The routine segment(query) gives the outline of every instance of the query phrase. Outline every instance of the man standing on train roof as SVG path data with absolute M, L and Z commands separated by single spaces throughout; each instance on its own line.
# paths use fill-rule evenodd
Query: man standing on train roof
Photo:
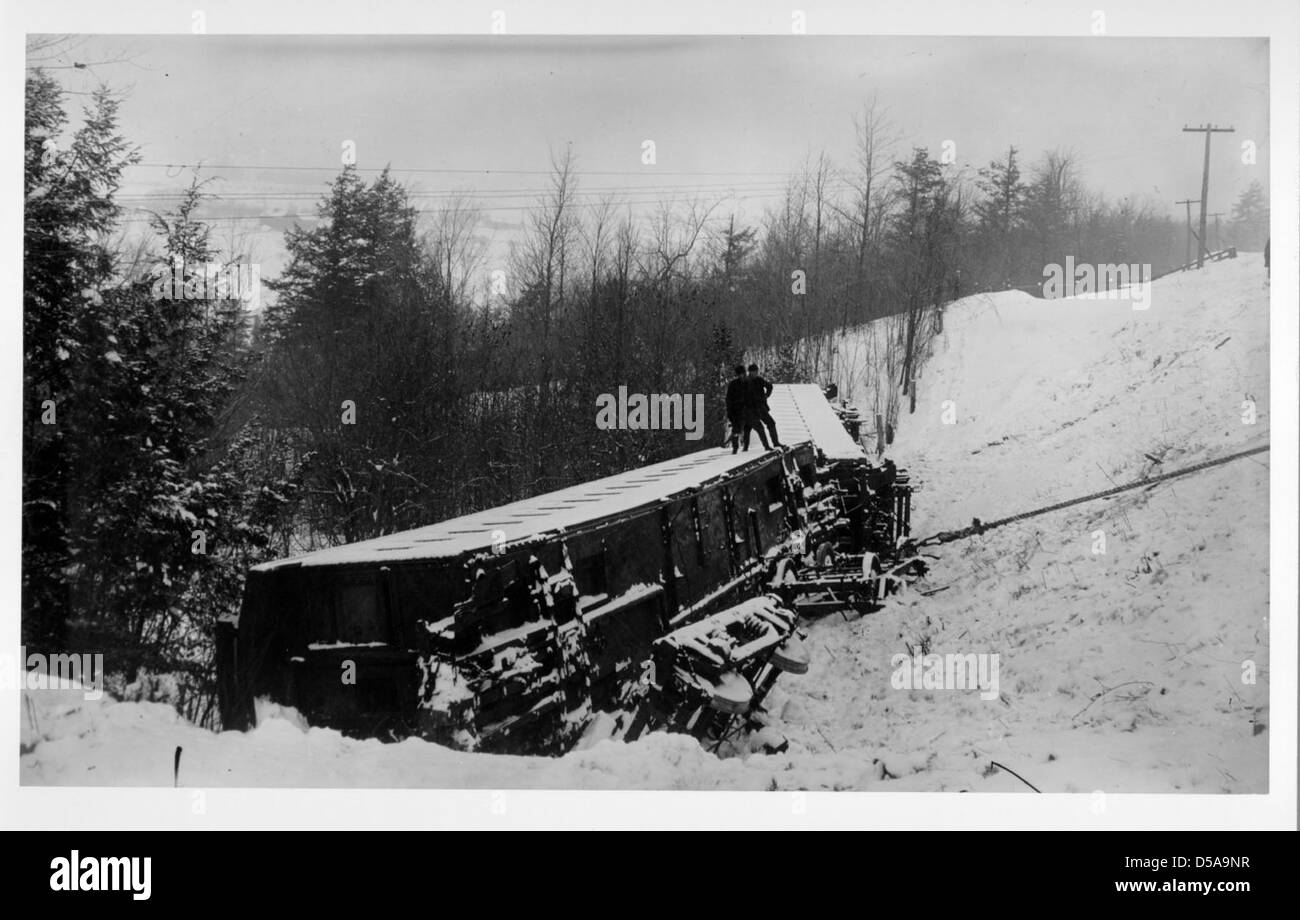
M 774 387 L 760 375 L 757 364 L 749 364 L 749 376 L 745 380 L 745 449 L 748 450 L 750 429 L 756 429 L 765 450 L 770 448 L 764 430 L 770 435 L 774 446 L 781 446 L 774 421 L 770 413 L 768 400 Z
M 728 384 L 726 392 L 726 413 L 730 431 L 729 438 L 733 454 L 737 453 L 739 448 L 741 430 L 744 423 L 744 412 L 746 381 L 746 371 L 744 365 L 736 365 L 734 369 L 735 375 Z

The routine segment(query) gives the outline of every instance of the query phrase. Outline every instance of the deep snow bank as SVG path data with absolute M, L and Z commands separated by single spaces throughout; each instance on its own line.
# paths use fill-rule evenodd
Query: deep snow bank
M 815 657 L 808 681 L 779 685 L 786 732 L 809 752 L 863 748 L 899 762 L 899 784 L 932 789 L 984 788 L 981 773 L 998 760 L 1046 791 L 1266 791 L 1268 729 L 1268 453 L 1173 481 L 1040 517 L 939 549 L 928 589 L 863 620 L 826 619 L 811 628 Z M 1268 303 L 1261 258 L 1248 256 L 1155 282 L 1149 309 L 1135 312 L 1128 301 L 1073 299 L 1046 301 L 1016 293 L 969 298 L 952 306 L 919 381 L 917 413 L 904 419 L 892 455 L 919 480 L 914 529 L 922 535 L 1017 513 L 1268 442 Z M 998 653 L 1001 700 L 988 703 L 972 692 L 893 690 L 890 657 L 923 646 L 936 654 Z

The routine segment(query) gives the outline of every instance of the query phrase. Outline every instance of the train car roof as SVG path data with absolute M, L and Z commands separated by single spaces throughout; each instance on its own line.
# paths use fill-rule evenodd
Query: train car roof
M 811 442 L 830 461 L 867 460 L 861 445 L 851 437 L 819 386 L 812 384 L 780 384 L 774 386 L 769 402 L 769 408 L 782 439 L 790 444 L 804 439 Z
M 613 516 L 635 512 L 753 465 L 773 455 L 759 450 L 732 454 L 729 449 L 712 448 L 600 479 L 419 528 L 257 565 L 254 572 L 294 566 L 322 566 L 448 558 L 491 548 L 495 531 L 502 531 L 508 544 L 578 527 Z M 865 454 L 846 432 L 818 387 L 814 385 L 775 385 L 769 405 L 784 444 L 796 447 L 810 443 L 830 460 L 865 459 Z

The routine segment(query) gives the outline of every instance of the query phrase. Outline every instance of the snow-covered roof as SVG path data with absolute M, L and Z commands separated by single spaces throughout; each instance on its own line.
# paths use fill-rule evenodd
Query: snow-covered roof
M 786 443 L 812 441 L 829 460 L 865 460 L 866 456 L 862 448 L 848 433 L 819 386 L 812 384 L 777 384 L 769 399 L 769 408 L 781 439 Z
M 631 512 L 719 478 L 761 458 L 765 453 L 759 449 L 732 454 L 729 448 L 711 448 L 641 468 L 419 528 L 261 564 L 253 570 L 264 571 L 290 565 L 319 566 L 379 561 L 445 558 L 491 548 L 496 530 L 502 532 L 507 544 L 559 530 L 578 527 L 597 518 Z M 845 431 L 819 389 L 813 385 L 776 385 L 769 403 L 783 442 L 790 446 L 812 441 L 832 459 L 864 456 Z

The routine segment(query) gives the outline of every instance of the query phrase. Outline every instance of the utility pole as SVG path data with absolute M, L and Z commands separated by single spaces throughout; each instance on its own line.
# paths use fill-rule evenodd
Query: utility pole
M 1213 133 L 1230 133 L 1235 131 L 1232 127 L 1222 128 L 1206 124 L 1200 127 L 1194 128 L 1185 126 L 1182 131 L 1196 133 L 1202 131 L 1205 135 L 1204 161 L 1200 205 L 1200 228 L 1197 267 L 1203 268 L 1206 247 L 1205 243 L 1208 193 L 1208 178 L 1210 159 L 1210 142 Z
M 1224 212 L 1212 212 L 1209 216 L 1214 219 L 1214 239 L 1216 244 L 1215 249 L 1219 250 L 1223 249 L 1220 228 L 1220 218 Z
M 1190 265 L 1191 261 L 1190 257 L 1191 245 L 1191 241 L 1193 234 L 1190 213 L 1190 206 L 1193 204 L 1200 204 L 1199 200 L 1182 200 L 1175 203 L 1186 205 L 1186 228 L 1187 232 L 1184 269 L 1185 271 Z

